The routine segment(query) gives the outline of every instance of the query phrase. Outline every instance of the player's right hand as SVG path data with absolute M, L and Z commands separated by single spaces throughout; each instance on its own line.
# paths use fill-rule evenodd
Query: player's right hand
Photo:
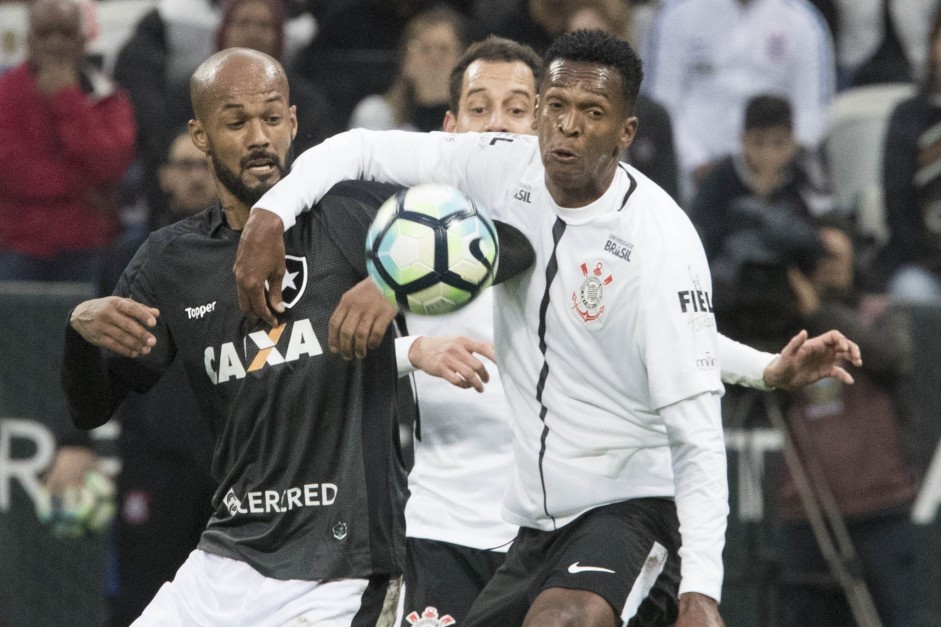
M 241 311 L 251 318 L 260 318 L 273 327 L 278 324 L 277 315 L 286 311 L 282 299 L 281 285 L 285 272 L 284 224 L 278 214 L 259 208 L 251 212 L 243 228 L 238 247 L 233 271 L 236 279 L 238 304 Z M 270 287 L 266 295 L 266 284 Z
M 726 627 L 719 613 L 717 602 L 709 596 L 693 592 L 687 592 L 679 596 L 679 611 L 675 627 Z
M 156 325 L 159 312 L 156 308 L 148 307 L 128 298 L 110 296 L 83 302 L 74 309 L 70 317 L 70 326 L 91 344 L 105 348 L 121 356 L 133 358 L 148 354 L 156 343 L 156 337 L 146 329 Z
M 411 345 L 408 356 L 412 365 L 431 375 L 440 377 L 460 388 L 473 388 L 478 392 L 483 392 L 485 383 L 489 382 L 489 374 L 483 363 L 475 357 L 475 353 L 495 361 L 493 344 L 473 340 L 464 336 L 446 337 L 421 336 Z

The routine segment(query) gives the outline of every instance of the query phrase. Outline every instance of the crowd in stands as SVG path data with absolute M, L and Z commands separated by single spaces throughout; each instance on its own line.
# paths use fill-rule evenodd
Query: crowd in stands
M 453 95 L 447 76 L 467 45 L 492 33 L 520 41 L 541 53 L 560 32 L 597 27 L 631 40 L 645 60 L 645 77 L 637 107 L 639 133 L 623 157 L 669 192 L 685 208 L 700 234 L 712 268 L 718 326 L 733 338 L 774 349 L 801 327 L 814 334 L 836 327 L 862 346 L 865 365 L 853 388 L 829 379 L 790 399 L 788 419 L 811 425 L 801 454 L 818 456 L 864 553 L 864 565 L 885 625 L 906 625 L 911 607 L 904 573 L 914 551 L 904 512 L 915 496 L 917 474 L 903 458 L 898 384 L 912 366 L 908 323 L 896 303 L 941 302 L 941 14 L 936 0 L 222 0 L 78 0 L 77 14 L 63 7 L 30 13 L 29 2 L 0 1 L 0 280 L 95 282 L 106 293 L 145 234 L 214 202 L 207 158 L 189 144 L 184 130 L 191 115 L 187 81 L 197 65 L 216 50 L 240 45 L 265 52 L 284 63 L 298 114 L 297 153 L 346 128 L 440 130 Z M 836 168 L 824 157 L 834 100 L 851 89 L 909 83 L 915 95 L 894 105 L 880 153 L 868 156 L 882 166 L 878 187 L 889 241 L 874 244 L 855 230 L 854 208 L 835 202 L 829 173 Z M 789 478 L 784 477 L 780 494 L 796 568 L 821 567 Z M 123 40 L 108 50 L 95 45 L 110 14 L 127 15 Z M 142 455 L 142 441 L 160 441 L 145 426 L 129 429 L 129 455 Z M 203 471 L 198 453 L 177 450 L 163 442 L 172 459 L 187 458 L 187 472 Z M 851 624 L 813 622 L 798 613 L 789 624 Z M 789 607 L 823 607 L 812 597 Z M 196 502 L 207 492 L 197 481 L 193 484 Z

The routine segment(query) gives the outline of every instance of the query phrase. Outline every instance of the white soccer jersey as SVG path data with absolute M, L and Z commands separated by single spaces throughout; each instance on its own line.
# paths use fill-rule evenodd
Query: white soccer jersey
M 410 496 L 405 510 L 407 536 L 441 541 L 473 548 L 505 552 L 517 533 L 517 526 L 506 522 L 500 511 L 509 475 L 513 469 L 510 423 L 511 410 L 505 397 L 499 370 L 484 358 L 490 377 L 483 393 L 458 389 L 443 379 L 418 371 L 414 373 L 420 419 L 418 436 L 414 441 L 414 465 L 408 476 Z M 482 341 L 493 342 L 493 290 L 485 290 L 473 303 L 449 315 L 427 316 L 406 314 L 409 336 L 395 341 L 401 374 L 414 371 L 407 357 L 409 347 L 418 336 L 461 335 Z M 762 373 L 773 356 L 733 341 L 719 334 L 719 352 L 723 382 L 763 388 Z
M 513 460 L 510 438 L 510 411 L 497 367 L 481 356 L 491 377 L 482 394 L 470 389 L 459 389 L 443 379 L 418 371 L 414 376 L 420 418 L 414 444 L 415 461 L 408 478 L 410 496 L 406 506 L 406 533 L 408 537 L 436 540 L 473 548 L 505 552 L 519 529 L 504 520 L 501 514 L 501 504 Z M 493 290 L 484 290 L 472 304 L 451 314 L 435 316 L 405 315 L 409 335 L 442 336 L 462 335 L 480 341 L 493 342 Z M 397 341 L 397 357 L 401 363 L 408 356 L 399 354 L 401 344 Z
M 671 0 L 658 11 L 648 42 L 646 74 L 642 89 L 669 110 L 674 127 L 678 155 L 684 172 L 739 150 L 744 108 L 749 98 L 762 93 L 771 93 L 787 98 L 793 107 L 796 139 L 810 148 L 818 145 L 828 127 L 828 111 L 835 85 L 833 47 L 827 26 L 817 11 L 804 0 Z
M 721 554 L 728 508 L 724 446 L 718 397 L 721 391 L 709 269 L 695 229 L 671 197 L 632 167 L 621 165 L 608 191 L 591 205 L 571 211 L 557 206 L 547 191 L 536 138 L 510 135 L 352 131 L 338 135 L 299 156 L 290 175 L 256 204 L 277 212 L 288 226 L 336 182 L 354 177 L 411 185 L 434 181 L 457 185 L 498 218 L 522 230 L 536 250 L 535 268 L 497 288 L 494 313 L 497 356 L 512 411 L 515 464 L 503 509 L 510 522 L 548 530 L 560 526 L 593 507 L 633 497 L 660 496 L 676 498 L 683 542 L 681 592 L 698 591 L 719 599 L 722 579 Z

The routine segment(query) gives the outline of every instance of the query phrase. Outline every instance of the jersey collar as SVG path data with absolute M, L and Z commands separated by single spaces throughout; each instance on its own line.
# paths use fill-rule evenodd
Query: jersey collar
M 622 164 L 617 170 L 611 184 L 602 196 L 588 205 L 578 208 L 566 208 L 559 206 L 549 195 L 549 203 L 557 215 L 565 222 L 572 225 L 584 224 L 605 213 L 619 211 L 625 207 L 636 186 L 636 181 Z

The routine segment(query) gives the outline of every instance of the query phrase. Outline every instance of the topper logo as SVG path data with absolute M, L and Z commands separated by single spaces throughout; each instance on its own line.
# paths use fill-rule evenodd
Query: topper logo
M 211 301 L 213 302 L 195 307 L 185 307 L 184 310 L 187 313 L 188 319 L 198 319 L 214 311 L 216 305 L 216 301 Z

